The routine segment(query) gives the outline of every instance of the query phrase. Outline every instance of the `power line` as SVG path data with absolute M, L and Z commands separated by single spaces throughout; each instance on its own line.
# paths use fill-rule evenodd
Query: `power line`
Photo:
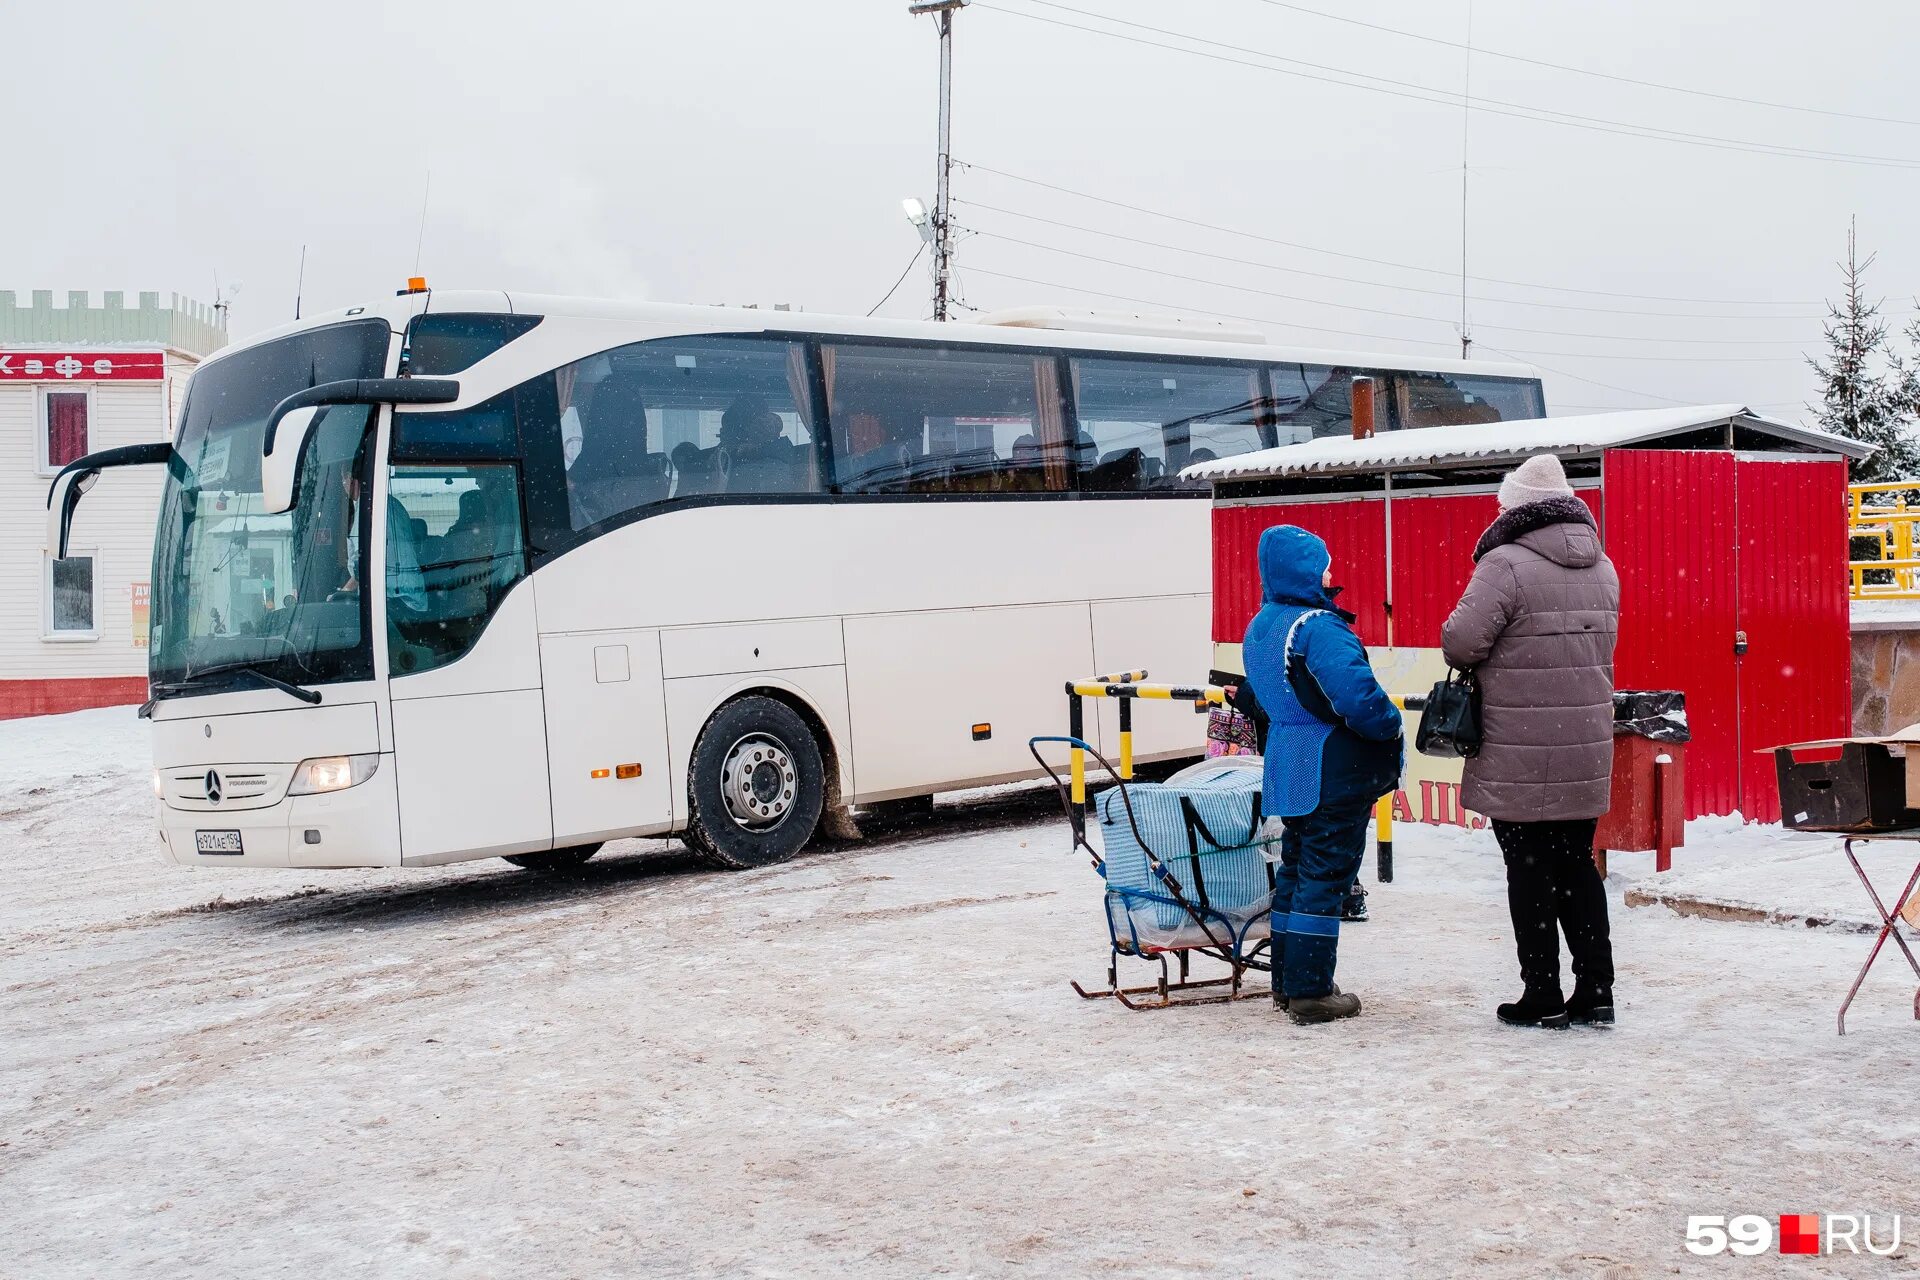
M 1367 287 L 1456 299 L 1457 291 L 1370 280 L 1233 256 L 1160 241 L 1155 241 L 954 196 L 954 202 L 975 209 L 1123 242 L 1211 259 L 1217 261 Z M 1824 311 L 1777 315 L 1656 311 L 1480 296 L 1475 298 L 1476 303 L 1589 313 L 1670 319 L 1705 319 L 1747 321 L 1790 321 L 1826 318 Z M 1272 240 L 1249 232 L 1232 232 L 1250 238 Z M 1292 247 L 1289 242 L 1271 241 Z M 1331 253 L 1317 248 L 1312 252 Z M 1555 286 L 1528 286 L 1551 289 Z
M 1398 342 L 1451 348 L 1453 343 L 1399 336 L 1388 337 L 1377 334 L 1304 324 L 1289 319 L 1224 312 L 1130 295 L 1125 295 L 971 266 L 968 270 L 978 274 L 1048 289 L 1056 289 L 1142 305 L 1247 322 L 1364 339 L 1370 342 Z M 1616 355 L 1598 353 L 1504 350 L 1487 347 L 1522 363 L 1538 363 L 1520 356 L 1533 354 L 1576 359 L 1611 359 L 1669 361 L 1702 364 L 1739 363 L 1782 363 L 1778 357 L 1679 357 Z M 1592 384 L 1633 394 L 1650 394 L 1597 382 Z M 1569 374 L 1563 374 L 1581 381 L 1594 381 Z
M 1139 305 L 1163 308 L 1213 317 L 1362 339 L 1376 343 L 1385 341 L 1451 348 L 1454 343 L 1404 337 L 1384 338 L 1378 334 L 1303 324 L 1289 320 L 1216 311 L 1087 288 L 991 270 L 973 264 L 966 269 L 972 273 L 1049 289 L 1055 289 Z
M 1145 272 L 1204 286 L 1228 289 L 1286 301 L 1357 311 L 1363 313 L 1432 324 L 1450 324 L 1446 318 L 1296 295 L 1176 272 L 969 227 L 973 235 L 1109 266 Z M 1670 338 L 1599 334 L 1499 325 L 1481 325 L 1496 331 L 1603 341 L 1651 343 L 1668 346 L 1681 345 L 1783 346 L 1804 350 L 1808 343 L 1792 340 Z
M 880 301 L 875 304 L 865 315 L 871 317 L 891 298 L 908 276 L 926 248 L 924 240 L 918 247 L 904 270 Z
M 1656 82 L 1520 55 L 1496 51 L 1476 46 L 1472 51 L 1481 55 L 1543 68 L 1669 92 L 1752 106 L 1878 123 L 1920 127 L 1920 121 L 1769 101 Z M 1320 10 L 1282 0 L 1257 0 L 1269 6 L 1454 49 L 1464 49 L 1463 43 Z
M 1684 405 L 1686 401 L 1575 375 L 1563 370 L 1540 364 L 1536 361 L 1524 361 L 1509 352 L 1482 344 L 1483 348 L 1521 363 L 1531 363 L 1542 371 L 1585 384 L 1644 398 L 1663 401 L 1671 405 Z
M 1027 1 L 1084 16 L 1204 45 L 1251 53 L 1270 62 L 1255 62 L 1078 24 L 976 0 L 976 7 L 1047 24 L 1188 55 L 1436 105 L 1454 106 L 1464 102 L 1488 114 L 1644 139 L 1666 141 L 1721 150 L 1901 169 L 1920 168 L 1920 159 L 1825 151 L 1664 129 L 1487 98 L 1468 100 L 1463 95 L 1422 85 L 1410 85 L 1340 68 L 1325 68 L 1349 79 L 1289 68 L 1317 65 L 1179 32 L 1113 18 L 1045 0 Z
M 1101 196 L 976 163 L 956 161 L 965 168 L 1082 199 L 1227 235 L 1232 235 L 1294 249 L 1395 269 L 1454 278 L 1455 270 L 1416 265 L 1308 245 L 1258 233 L 1207 222 Z M 1822 300 L 1775 301 L 1747 299 L 1703 298 L 1629 293 L 1544 284 L 1494 277 L 1474 276 L 1479 282 L 1540 290 L 1630 300 L 1672 302 L 1686 304 L 1744 306 L 1805 306 L 1824 305 Z M 1549 305 L 1528 303 L 1518 305 Z

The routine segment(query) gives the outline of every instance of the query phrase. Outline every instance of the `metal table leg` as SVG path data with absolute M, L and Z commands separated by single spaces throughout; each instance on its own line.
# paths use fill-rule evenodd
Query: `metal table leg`
M 1847 1011 L 1888 938 L 1892 938 L 1905 957 L 1916 978 L 1920 980 L 1920 964 L 1898 930 L 1898 915 L 1920 881 L 1920 864 L 1916 864 L 1913 872 L 1895 903 L 1891 913 L 1883 903 L 1853 851 L 1854 840 L 1849 837 L 1843 844 L 1844 852 L 1880 915 L 1882 924 L 1869 955 L 1852 985 L 1838 1013 L 1838 1032 L 1845 1035 L 1844 1021 Z M 1915 1018 L 1920 1020 L 1920 990 L 1916 990 L 1915 1005 Z

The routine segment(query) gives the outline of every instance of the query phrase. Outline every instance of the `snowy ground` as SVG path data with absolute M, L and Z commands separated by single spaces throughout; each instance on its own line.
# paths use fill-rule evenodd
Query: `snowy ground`
M 695 871 L 672 845 L 617 847 L 576 880 L 544 881 L 495 862 L 409 873 L 182 872 L 153 859 L 143 730 L 123 710 L 0 725 L 0 833 L 9 872 L 0 928 L 0 1274 L 10 1277 L 869 1275 L 1653 1276 L 1713 1267 L 1740 1274 L 1891 1275 L 1913 1265 L 1869 1258 L 1694 1260 L 1680 1246 L 1688 1214 L 1899 1211 L 1920 1236 L 1913 983 L 1896 956 L 1875 971 L 1841 1040 L 1831 1018 L 1866 945 L 1856 934 L 1694 920 L 1618 904 L 1642 857 L 1616 855 L 1614 919 L 1623 1021 L 1613 1032 L 1527 1033 L 1497 1027 L 1490 1008 L 1516 991 L 1497 858 L 1488 835 L 1401 827 L 1398 883 L 1374 890 L 1374 922 L 1348 930 L 1339 976 L 1368 1001 L 1365 1017 L 1325 1028 L 1294 1028 L 1260 1002 L 1141 1014 L 1074 998 L 1066 977 L 1098 978 L 1104 946 L 1096 884 L 1040 798 L 1003 797 L 920 830 L 741 876 Z M 1701 828 L 1677 875 L 1814 850 L 1725 824 Z

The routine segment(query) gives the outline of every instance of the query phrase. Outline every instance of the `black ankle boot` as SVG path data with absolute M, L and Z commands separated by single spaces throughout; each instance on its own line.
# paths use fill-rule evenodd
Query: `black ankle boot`
M 1569 1025 L 1570 1019 L 1566 1003 L 1556 989 L 1544 990 L 1529 988 L 1519 1001 L 1498 1005 L 1497 1016 L 1500 1021 L 1509 1025 L 1551 1028 L 1563 1028 Z
M 1572 1023 L 1583 1025 L 1612 1025 L 1615 1021 L 1615 1013 L 1610 989 L 1586 988 L 1576 985 L 1574 992 L 1566 1002 L 1566 1009 Z

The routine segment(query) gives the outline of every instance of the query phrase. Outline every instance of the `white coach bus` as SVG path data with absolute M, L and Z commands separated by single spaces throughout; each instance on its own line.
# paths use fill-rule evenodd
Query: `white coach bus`
M 1349 429 L 1351 377 L 1378 377 L 1386 428 L 1541 416 L 1543 391 L 1531 368 L 1284 350 L 1215 327 L 1033 309 L 974 324 L 896 322 L 779 312 L 427 290 L 417 282 L 394 299 L 300 322 L 209 358 L 193 376 L 172 441 L 93 454 L 62 471 L 50 494 L 49 542 L 63 553 L 82 490 L 103 467 L 158 463 L 166 475 L 152 577 L 150 683 L 159 833 L 175 863 L 289 867 L 427 865 L 501 855 L 535 868 L 574 865 L 612 838 L 679 833 L 714 863 L 743 868 L 786 859 L 854 807 L 1034 776 L 1026 738 L 1064 728 L 1066 679 L 1132 666 L 1189 679 L 1209 665 L 1208 493 L 1176 478 L 1186 463 Z M 1141 715 L 1141 760 L 1198 754 L 1204 721 L 1179 712 Z

